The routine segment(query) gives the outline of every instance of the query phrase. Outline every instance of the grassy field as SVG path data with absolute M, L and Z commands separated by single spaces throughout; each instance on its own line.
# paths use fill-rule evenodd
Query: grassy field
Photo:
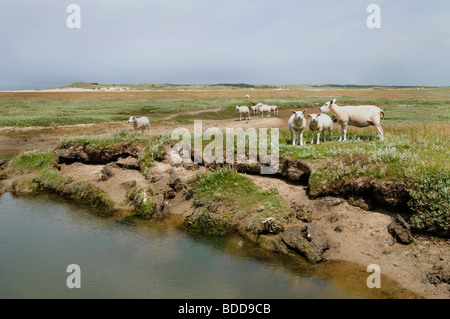
M 223 85 L 195 86 L 153 85 L 134 87 L 138 91 L 110 92 L 93 91 L 89 92 L 0 92 L 0 127 L 11 126 L 19 127 L 30 126 L 54 127 L 58 125 L 126 121 L 130 115 L 145 115 L 150 117 L 152 122 L 165 122 L 174 125 L 191 123 L 196 119 L 235 119 L 234 105 L 253 105 L 259 102 L 278 106 L 285 111 L 279 116 L 286 120 L 290 113 L 286 109 L 314 108 L 333 98 L 341 105 L 374 104 L 382 108 L 386 114 L 382 124 L 385 131 L 385 142 L 379 141 L 375 128 L 360 129 L 350 127 L 347 142 L 337 142 L 339 125 L 335 129 L 335 139 L 318 145 L 292 146 L 287 126 L 280 128 L 280 154 L 308 161 L 314 168 L 309 187 L 316 190 L 338 187 L 342 181 L 366 176 L 375 179 L 404 182 L 412 199 L 409 204 L 415 214 L 411 220 L 416 228 L 440 231 L 450 229 L 449 209 L 450 195 L 450 88 L 333 87 L 313 86 L 269 86 Z M 97 147 L 107 147 L 112 144 L 128 141 L 139 144 L 143 142 L 139 137 L 119 132 L 114 135 L 102 140 L 87 137 L 79 141 Z M 168 137 L 157 137 L 146 150 L 143 158 L 146 168 L 150 165 L 156 151 Z M 182 112 L 210 109 L 215 111 L 195 115 Z M 94 89 L 103 85 L 87 84 L 83 88 Z M 305 140 L 309 142 L 311 134 L 306 130 Z M 250 100 L 244 97 L 250 93 Z M 73 87 L 83 86 L 75 83 Z

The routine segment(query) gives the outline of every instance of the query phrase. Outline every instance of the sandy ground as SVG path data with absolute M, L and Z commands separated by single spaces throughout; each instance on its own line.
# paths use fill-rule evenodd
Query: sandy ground
M 450 298 L 449 284 L 432 285 L 427 279 L 427 274 L 440 267 L 448 267 L 450 259 L 450 245 L 449 240 L 423 236 L 416 236 L 415 242 L 407 246 L 397 243 L 387 231 L 387 225 L 391 222 L 392 214 L 384 210 L 366 211 L 350 205 L 345 200 L 335 199 L 329 201 L 325 199 L 311 200 L 307 197 L 305 187 L 290 184 L 278 179 L 256 176 L 249 176 L 261 189 L 276 188 L 289 204 L 296 203 L 302 205 L 309 221 L 323 229 L 331 243 L 331 247 L 326 254 L 326 259 L 349 261 L 360 264 L 364 269 L 370 264 L 376 264 L 380 266 L 382 273 L 397 281 L 406 288 L 426 298 Z M 25 150 L 40 149 L 54 149 L 63 138 L 90 135 L 97 136 L 108 134 L 116 130 L 133 130 L 128 123 L 105 123 L 103 124 L 87 124 L 64 126 L 53 128 L 0 128 L 0 159 L 9 157 Z M 78 163 L 61 167 L 63 174 L 89 181 L 107 192 L 120 208 L 129 209 L 130 207 L 124 202 L 126 191 L 123 187 L 119 186 L 121 182 L 132 179 L 137 181 L 138 185 L 145 185 L 146 181 L 140 172 L 117 168 L 113 168 L 115 176 L 107 181 L 100 181 L 100 172 L 104 165 L 86 165 Z M 203 127 L 233 128 L 259 127 L 260 128 L 287 127 L 287 113 L 282 117 L 256 117 L 252 116 L 251 120 L 239 121 L 235 118 L 223 120 L 203 120 Z M 178 125 L 169 123 L 155 123 L 152 127 L 152 134 L 168 134 Z M 171 208 L 175 211 L 187 207 L 177 206 Z M 192 125 L 179 125 L 187 128 L 192 130 Z M 312 114 L 315 109 L 307 111 Z
M 427 282 L 426 276 L 432 269 L 440 266 L 447 267 L 450 260 L 450 245 L 449 240 L 423 236 L 416 236 L 414 243 L 407 245 L 398 244 L 388 232 L 387 227 L 391 221 L 392 214 L 383 210 L 366 211 L 358 207 L 349 205 L 346 201 L 338 198 L 326 198 L 315 200 L 309 200 L 304 186 L 293 185 L 278 179 L 247 175 L 262 189 L 276 188 L 288 204 L 296 203 L 302 205 L 309 222 L 318 226 L 324 231 L 330 242 L 330 248 L 324 257 L 328 260 L 342 260 L 357 263 L 365 267 L 372 264 L 376 264 L 380 266 L 382 274 L 394 279 L 402 286 L 427 298 L 450 298 L 449 284 L 441 284 L 437 286 Z

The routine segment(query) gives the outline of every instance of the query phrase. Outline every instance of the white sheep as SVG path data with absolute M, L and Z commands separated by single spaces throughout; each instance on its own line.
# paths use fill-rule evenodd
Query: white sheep
M 271 112 L 275 115 L 276 112 L 276 115 L 280 115 L 278 113 L 278 107 L 276 106 L 270 106 L 271 110 Z
M 236 106 L 236 112 L 238 116 L 239 114 L 239 120 L 242 120 L 242 114 L 244 114 L 244 121 L 247 114 L 250 121 L 250 111 L 248 107 L 246 106 Z
M 259 107 L 258 105 L 260 104 L 255 105 L 251 106 L 251 109 L 253 113 L 253 115 L 257 115 L 255 114 L 259 113 Z
M 266 105 L 265 106 L 264 104 L 259 107 L 259 112 L 261 115 L 262 118 L 264 115 L 264 113 L 267 113 L 267 117 L 270 117 L 270 112 L 271 114 L 272 110 L 270 106 Z
M 311 139 L 311 144 L 315 143 L 314 142 L 314 132 L 317 131 L 317 144 L 320 144 L 320 136 L 323 131 L 323 140 L 325 137 L 325 130 L 329 130 L 331 135 L 331 139 L 332 139 L 334 124 L 333 126 L 333 121 L 330 116 L 329 116 L 325 114 L 318 113 L 320 114 L 308 114 L 307 116 L 311 119 L 309 123 L 309 130 L 310 128 L 312 138 Z
M 298 138 L 300 142 L 300 145 L 303 145 L 303 133 L 306 127 L 306 119 L 304 116 L 304 112 L 305 114 L 306 110 L 302 111 L 292 111 L 293 115 L 292 114 L 288 122 L 289 131 L 290 131 L 292 141 L 292 145 L 296 145 L 296 139 L 295 139 L 298 133 Z
M 358 127 L 365 127 L 372 125 L 376 127 L 380 135 L 381 141 L 384 141 L 383 130 L 380 124 L 381 120 L 381 115 L 382 113 L 384 118 L 384 112 L 379 107 L 372 105 L 348 106 L 339 106 L 335 103 L 337 99 L 335 99 L 324 104 L 320 109 L 321 112 L 331 112 L 336 115 L 337 119 L 341 126 L 341 133 L 339 141 L 346 140 L 347 125 L 350 125 Z
M 149 119 L 146 117 L 141 117 L 136 119 L 136 118 L 131 116 L 129 120 L 128 119 L 128 123 L 133 123 L 133 127 L 135 131 L 139 130 L 144 133 L 144 129 L 147 129 L 148 127 L 149 133 L 151 132 Z
M 250 99 L 250 95 L 246 95 L 245 97 L 246 99 Z

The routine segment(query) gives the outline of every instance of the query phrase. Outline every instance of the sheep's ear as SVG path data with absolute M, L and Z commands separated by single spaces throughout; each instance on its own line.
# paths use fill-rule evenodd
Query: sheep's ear
M 311 115 L 310 114 L 306 115 L 311 118 Z
M 317 117 L 321 115 L 321 113 L 319 113 L 318 115 L 317 113 Z
M 336 103 L 336 99 L 333 99 L 332 103 Z
M 295 113 L 297 112 L 293 110 L 292 109 L 292 113 L 296 114 Z
M 302 111 L 304 114 L 307 110 L 306 109 Z

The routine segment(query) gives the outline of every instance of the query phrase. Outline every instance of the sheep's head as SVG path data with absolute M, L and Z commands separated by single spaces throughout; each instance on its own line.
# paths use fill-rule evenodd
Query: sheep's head
M 307 110 L 299 111 L 293 111 L 292 109 L 292 112 L 295 116 L 295 120 L 300 120 L 305 118 L 304 115 L 304 114 L 306 111 Z
M 324 105 L 320 107 L 320 112 L 327 112 L 331 111 L 332 107 L 333 104 L 336 103 L 336 99 L 334 99 L 330 101 L 324 104 Z
M 322 114 L 318 113 L 320 114 L 308 114 L 308 116 L 311 120 L 311 122 L 316 122 L 318 121 L 318 117 Z
M 136 118 L 134 117 L 130 117 L 130 120 L 129 118 L 128 123 L 132 123 L 136 121 Z

